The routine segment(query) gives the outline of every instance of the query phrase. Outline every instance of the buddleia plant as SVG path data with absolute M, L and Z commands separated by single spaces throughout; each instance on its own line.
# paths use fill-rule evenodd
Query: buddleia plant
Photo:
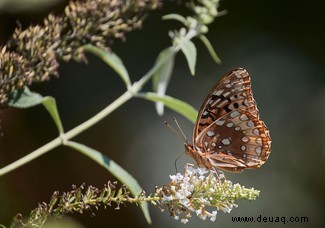
M 166 92 L 174 67 L 176 56 L 179 52 L 183 53 L 188 63 L 190 74 L 194 75 L 197 61 L 197 49 L 193 40 L 198 39 L 203 43 L 217 64 L 221 62 L 206 35 L 209 31 L 208 25 L 225 12 L 218 12 L 219 0 L 197 0 L 181 2 L 188 7 L 188 16 L 183 16 L 175 13 L 166 15 L 161 19 L 179 21 L 179 29 L 171 29 L 169 33 L 171 44 L 160 52 L 153 66 L 137 81 L 133 81 L 123 61 L 113 50 L 113 45 L 116 40 L 126 41 L 127 33 L 142 28 L 144 19 L 150 17 L 150 13 L 163 7 L 163 2 L 156 0 L 117 1 L 113 0 L 82 0 L 78 1 L 70 1 L 62 14 L 49 14 L 40 25 L 32 25 L 25 29 L 18 27 L 8 41 L 0 49 L 0 108 L 28 108 L 38 105 L 44 106 L 55 123 L 58 131 L 57 137 L 34 151 L 0 169 L 0 177 L 30 162 L 60 146 L 68 147 L 83 154 L 115 176 L 116 182 L 110 181 L 102 188 L 82 184 L 64 192 L 54 192 L 49 201 L 41 203 L 28 215 L 17 214 L 10 227 L 42 227 L 50 217 L 59 219 L 68 214 L 89 212 L 94 213 L 100 208 L 113 208 L 120 209 L 122 204 L 135 204 L 140 207 L 147 222 L 151 223 L 148 206 L 150 204 L 162 211 L 167 211 L 175 219 L 187 224 L 191 216 L 195 215 L 204 220 L 216 221 L 217 211 L 229 212 L 237 206 L 237 199 L 255 200 L 260 191 L 250 188 L 246 188 L 238 184 L 234 184 L 215 169 L 200 168 L 192 164 L 185 166 L 184 171 L 170 174 L 170 182 L 156 188 L 150 192 L 146 192 L 129 172 L 104 154 L 80 142 L 74 141 L 73 138 L 96 124 L 133 98 L 140 98 L 153 102 L 159 115 L 163 115 L 166 106 L 194 123 L 197 115 L 197 110 L 182 100 L 169 96 Z M 49 80 L 54 77 L 59 77 L 59 63 L 72 61 L 87 62 L 85 53 L 90 53 L 102 60 L 124 83 L 125 91 L 115 100 L 93 116 L 69 131 L 65 131 L 56 102 L 55 97 L 45 96 L 30 90 L 31 85 Z M 144 91 L 144 85 L 152 83 L 152 91 Z

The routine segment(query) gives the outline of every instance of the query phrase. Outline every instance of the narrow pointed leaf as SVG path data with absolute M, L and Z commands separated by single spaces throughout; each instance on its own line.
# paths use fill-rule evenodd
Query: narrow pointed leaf
M 186 17 L 185 19 L 182 15 L 176 14 L 169 14 L 162 17 L 163 20 L 176 20 L 180 22 L 186 26 L 187 26 L 188 22 L 187 23 Z
M 197 110 L 187 103 L 181 100 L 172 97 L 167 95 L 161 96 L 156 93 L 152 93 L 148 92 L 146 93 L 142 93 L 137 96 L 145 99 L 156 102 L 160 101 L 161 102 L 167 107 L 179 113 L 192 122 L 195 123 L 196 119 L 198 113 Z
M 193 76 L 195 75 L 195 68 L 196 64 L 197 52 L 196 48 L 193 42 L 184 38 L 180 38 L 182 39 L 178 39 L 178 42 L 182 51 L 184 54 L 187 60 L 190 71 Z
M 222 62 L 220 58 L 219 58 L 210 42 L 207 38 L 206 36 L 202 35 L 199 36 L 199 37 L 203 43 L 206 47 L 214 61 L 218 64 L 221 64 Z
M 49 96 L 45 96 L 47 97 L 44 97 L 42 103 L 49 113 L 54 121 L 57 127 L 60 134 L 63 133 L 64 133 L 64 131 L 61 119 L 59 115 L 59 113 L 57 107 L 55 98 Z
M 121 183 L 125 184 L 132 194 L 132 195 L 136 196 L 140 194 L 143 190 L 137 181 L 133 176 L 120 166 L 112 160 L 105 155 L 101 153 L 98 151 L 79 143 L 71 141 L 66 142 L 66 146 L 70 147 L 82 153 L 90 158 L 96 162 L 107 170 L 115 176 Z M 151 224 L 151 220 L 148 207 L 148 203 L 146 202 L 142 202 L 140 206 L 146 219 L 149 224 Z
M 8 105 L 11 107 L 18 108 L 27 108 L 35 106 L 41 104 L 45 105 L 44 106 L 47 110 L 54 121 L 58 129 L 59 133 L 63 133 L 63 128 L 61 120 L 57 109 L 56 102 L 54 98 L 49 96 L 45 97 L 37 93 L 33 92 L 30 91 L 28 87 L 24 87 L 23 89 L 14 91 L 11 95 L 9 99 Z
M 106 63 L 114 70 L 116 71 L 116 72 L 122 79 L 128 88 L 131 84 L 128 72 L 121 59 L 114 53 L 110 51 L 105 51 L 95 46 L 91 45 L 86 45 L 82 47 L 83 49 L 84 50 L 93 54 L 97 56 L 103 60 Z
M 160 95 L 165 95 L 166 90 L 168 86 L 171 75 L 173 70 L 175 57 L 175 52 L 174 52 L 169 48 L 167 48 L 160 53 L 157 59 L 156 63 L 162 61 L 160 60 L 165 58 L 165 57 L 170 55 L 171 57 L 166 60 L 161 66 L 154 74 L 152 82 L 153 82 L 153 91 Z M 156 108 L 158 115 L 162 116 L 164 112 L 164 106 L 162 102 L 156 102 Z

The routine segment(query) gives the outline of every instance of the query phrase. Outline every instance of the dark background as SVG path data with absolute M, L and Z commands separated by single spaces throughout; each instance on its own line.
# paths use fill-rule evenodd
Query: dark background
M 215 223 L 192 218 L 186 227 L 304 227 L 325 227 L 325 183 L 324 179 L 325 151 L 324 137 L 325 95 L 324 55 L 325 51 L 324 1 L 258 1 L 221 0 L 220 9 L 227 10 L 228 14 L 217 19 L 210 27 L 208 36 L 223 62 L 222 66 L 215 64 L 202 44 L 197 39 L 198 56 L 197 73 L 194 78 L 190 74 L 183 54 L 177 56 L 175 68 L 167 93 L 199 108 L 208 91 L 220 77 L 234 67 L 245 67 L 251 75 L 254 94 L 262 118 L 270 129 L 272 140 L 272 152 L 267 163 L 258 170 L 248 170 L 241 174 L 227 174 L 227 178 L 246 186 L 261 190 L 260 198 L 253 202 L 239 201 L 239 207 L 229 214 L 219 213 Z M 172 117 L 176 116 L 187 136 L 191 137 L 193 124 L 168 109 L 164 117 L 158 117 L 152 103 L 138 99 L 133 99 L 114 112 L 98 124 L 74 139 L 104 153 L 128 170 L 148 193 L 153 191 L 156 185 L 160 186 L 169 182 L 169 175 L 175 173 L 174 161 L 183 150 L 183 143 L 163 125 L 164 120 L 172 121 Z M 42 201 L 47 202 L 53 192 L 70 190 L 72 184 L 79 185 L 83 183 L 100 187 L 114 178 L 98 165 L 81 154 L 64 147 L 60 147 L 0 178 L 0 223 L 8 225 L 12 217 L 19 212 L 26 215 Z M 48 82 L 32 86 L 32 90 L 55 97 L 66 130 L 73 128 L 102 109 L 124 92 L 123 83 L 106 65 L 94 57 L 88 55 L 89 65 L 73 62 L 60 64 L 60 79 L 53 79 Z M 26 110 L 9 109 L 1 111 L 0 163 L 2 167 L 33 151 L 57 136 L 56 127 L 43 107 L 36 107 Z M 159 51 L 169 45 L 168 30 L 175 29 L 180 24 L 161 21 L 161 15 L 183 11 L 174 3 L 167 2 L 161 11 L 152 12 L 147 19 L 142 30 L 128 33 L 126 43 L 116 42 L 112 49 L 123 59 L 133 81 L 138 80 L 152 66 Z M 76 222 L 74 227 L 106 227 L 111 226 L 148 227 L 138 207 L 129 205 L 118 211 L 113 208 L 100 209 L 94 217 L 89 214 L 70 216 Z M 30 3 L 25 7 L 5 9 L 6 4 L 0 5 L 0 39 L 4 43 L 13 30 L 17 19 L 24 25 L 41 22 L 43 17 L 52 10 L 61 11 L 66 3 L 57 1 L 50 5 L 43 7 Z M 233 223 L 230 216 L 308 217 L 308 223 Z M 156 208 L 149 206 L 153 222 L 152 227 L 185 227 L 178 221 L 174 221 L 167 212 L 162 213 Z M 179 168 L 192 159 L 183 157 L 178 164 Z M 146 90 L 152 89 L 147 85 Z

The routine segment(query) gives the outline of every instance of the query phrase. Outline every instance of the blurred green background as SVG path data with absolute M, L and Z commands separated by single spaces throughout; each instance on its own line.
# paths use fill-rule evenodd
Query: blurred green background
M 178 54 L 172 79 L 167 94 L 183 100 L 199 108 L 209 90 L 223 74 L 238 66 L 246 68 L 251 75 L 254 94 L 262 118 L 270 129 L 272 140 L 272 152 L 267 163 L 258 170 L 248 170 L 241 174 L 226 174 L 228 179 L 261 190 L 260 198 L 253 202 L 239 201 L 239 207 L 229 214 L 219 213 L 216 222 L 202 221 L 194 217 L 189 222 L 186 227 L 325 227 L 325 142 L 325 78 L 324 71 L 325 49 L 325 26 L 324 1 L 258 1 L 222 0 L 220 9 L 227 10 L 228 14 L 217 19 L 210 27 L 208 36 L 223 62 L 222 66 L 215 64 L 202 44 L 197 40 L 198 55 L 197 72 L 195 78 L 190 75 L 184 56 Z M 131 173 L 148 193 L 153 192 L 156 185 L 160 186 L 169 182 L 169 175 L 175 173 L 174 162 L 183 150 L 183 144 L 163 123 L 164 119 L 172 122 L 172 117 L 176 116 L 187 136 L 191 138 L 193 124 L 170 110 L 162 117 L 158 117 L 152 103 L 134 98 L 95 126 L 74 139 L 106 154 Z M 8 225 L 14 215 L 19 212 L 26 215 L 42 201 L 47 202 L 54 191 L 68 191 L 72 184 L 79 185 L 83 183 L 100 187 L 114 178 L 102 168 L 81 154 L 64 147 L 60 147 L 24 166 L 0 178 L 0 224 Z M 86 120 L 113 101 L 124 92 L 124 85 L 112 70 L 95 57 L 88 55 L 89 65 L 73 62 L 60 64 L 60 79 L 53 79 L 48 82 L 32 86 L 32 90 L 55 97 L 66 131 Z M 36 107 L 26 110 L 9 109 L 1 111 L 0 166 L 4 166 L 31 152 L 57 136 L 56 127 L 43 107 Z M 175 2 L 166 2 L 162 10 L 151 13 L 144 24 L 143 30 L 131 32 L 127 36 L 127 43 L 116 42 L 112 49 L 124 60 L 133 81 L 138 80 L 152 66 L 159 51 L 171 44 L 167 31 L 179 27 L 178 23 L 161 21 L 161 16 L 168 13 L 182 12 Z M 23 1 L 1 1 L 0 8 L 0 39 L 3 44 L 12 32 L 18 19 L 24 26 L 38 23 L 51 11 L 62 12 L 66 1 L 49 1 L 49 5 L 27 2 L 27 7 L 22 7 Z M 71 215 L 75 227 L 148 227 L 139 207 L 129 205 L 118 210 L 111 208 L 95 211 L 96 217 L 87 212 L 83 215 Z M 309 223 L 232 223 L 231 216 L 260 216 L 308 217 Z M 152 227 L 184 227 L 180 222 L 172 219 L 167 212 L 161 213 L 159 209 L 149 206 L 153 222 Z M 183 157 L 177 164 L 180 168 L 191 159 Z M 149 84 L 146 89 L 151 89 Z

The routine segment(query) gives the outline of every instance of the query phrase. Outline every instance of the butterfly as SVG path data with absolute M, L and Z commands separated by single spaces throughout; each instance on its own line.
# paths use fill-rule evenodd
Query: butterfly
M 265 124 L 259 117 L 259 113 L 252 93 L 250 76 L 246 70 L 242 68 L 237 68 L 230 71 L 220 79 L 211 90 L 202 105 L 199 112 L 193 133 L 193 144 L 185 143 L 185 153 L 191 156 L 197 163 L 201 167 L 212 169 L 215 167 L 222 170 L 233 172 L 241 172 L 245 169 L 256 169 L 266 162 L 270 154 L 270 150 L 271 140 L 269 132 Z

